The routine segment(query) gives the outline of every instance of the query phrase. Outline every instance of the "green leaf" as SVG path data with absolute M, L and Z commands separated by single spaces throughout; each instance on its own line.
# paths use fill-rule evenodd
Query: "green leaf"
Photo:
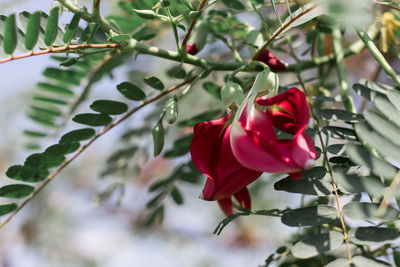
M 321 166 L 317 166 L 312 168 L 311 169 L 302 171 L 302 178 L 306 178 L 321 179 L 326 176 L 327 171 L 325 167 Z
M 393 229 L 386 228 L 370 227 L 360 227 L 356 228 L 352 228 L 348 233 L 349 237 L 349 241 L 359 245 L 366 245 L 370 246 L 379 245 L 389 244 L 393 242 L 400 237 L 400 231 Z
M 47 177 L 49 173 L 47 169 L 38 169 L 20 165 L 14 165 L 9 168 L 6 173 L 7 177 L 12 178 L 10 179 L 18 180 L 26 182 L 38 182 L 42 181 L 47 178 Z
M 109 115 L 118 115 L 123 113 L 127 111 L 128 110 L 128 106 L 124 103 L 116 101 L 108 100 L 98 100 L 93 102 L 90 106 L 91 109 L 100 113 L 106 114 Z
M 143 100 L 147 97 L 146 96 L 144 92 L 139 88 L 133 84 L 129 82 L 124 82 L 117 85 L 118 92 L 119 91 L 122 95 L 131 100 L 137 100 L 135 101 Z
M 17 38 L 17 28 L 16 23 L 15 14 L 11 14 L 7 19 L 5 24 L 4 39 L 3 47 L 6 54 L 13 54 L 17 46 L 18 39 Z
M 349 143 L 345 145 L 346 150 L 346 154 L 349 155 L 352 161 L 362 166 L 365 166 L 372 170 L 370 171 L 378 176 L 382 176 L 386 179 L 393 180 L 393 179 L 398 171 L 399 170 L 387 162 L 372 155 L 365 150 L 362 146 Z
M 355 114 L 344 110 L 336 109 L 323 109 L 321 110 L 317 110 L 317 115 L 322 119 L 328 121 L 343 121 L 347 122 L 352 123 L 358 122 L 364 120 L 363 116 L 360 114 Z
M 292 251 L 293 256 L 300 259 L 307 259 L 338 248 L 342 245 L 344 238 L 343 234 L 338 232 L 330 231 L 329 233 L 311 236 L 308 237 L 298 242 L 293 246 Z
M 84 113 L 83 114 L 79 114 L 72 118 L 73 121 L 78 123 L 87 125 L 92 126 L 105 126 L 109 125 L 112 121 L 112 118 L 109 116 L 104 114 Z
M 167 70 L 166 74 L 170 77 L 172 77 L 178 79 L 184 79 L 186 76 L 186 72 L 182 66 L 181 65 L 177 65 Z
M 60 165 L 64 162 L 65 158 L 63 155 L 57 155 L 59 156 L 54 155 L 50 155 L 42 153 L 36 153 L 31 155 L 25 160 L 24 165 L 31 168 L 36 169 L 47 169 L 59 166 Z
M 379 96 L 375 98 L 374 102 L 377 107 L 390 121 L 394 123 L 399 127 L 400 127 L 400 117 L 399 115 L 400 113 L 393 104 L 389 101 L 388 101 L 386 97 L 381 97 Z
M 57 105 L 66 105 L 69 103 L 65 101 L 64 100 L 52 98 L 39 96 L 34 96 L 33 100 L 34 99 L 36 101 L 42 102 L 49 103 Z
M 122 35 L 116 35 L 110 38 L 110 41 L 117 43 L 119 43 L 130 40 L 132 37 L 130 35 L 124 34 L 120 34 Z
M 181 156 L 186 154 L 189 152 L 191 143 L 193 138 L 193 134 L 189 134 L 180 138 L 175 141 L 172 147 L 172 149 L 168 150 L 164 155 L 165 158 L 171 158 Z
M 358 203 L 349 203 L 343 207 L 343 213 L 348 217 L 355 220 L 383 220 L 388 221 L 396 219 L 399 216 L 400 212 L 396 209 L 390 206 L 387 207 L 386 213 L 381 216 L 377 213 L 379 205 L 374 203 L 369 203 L 362 202 Z
M 48 136 L 47 135 L 47 133 L 37 132 L 39 131 L 24 130 L 24 132 L 23 133 L 28 136 L 36 138 L 40 138 Z
M 47 46 L 52 46 L 56 39 L 58 32 L 58 27 L 59 11 L 59 7 L 55 7 L 50 10 L 50 14 L 48 18 L 47 24 L 44 36 L 44 41 Z
M 325 266 L 326 267 L 352 267 L 349 264 L 349 260 L 344 258 L 339 258 L 335 260 L 330 262 L 330 263 Z
M 0 197 L 13 198 L 20 198 L 25 197 L 32 193 L 34 191 L 34 187 L 30 186 L 31 185 L 19 184 L 10 184 L 12 185 L 7 185 L 0 188 Z
M 9 204 L 0 205 L 0 216 L 2 216 L 11 212 L 17 209 L 17 204 L 13 203 Z
M 339 155 L 340 155 L 345 151 L 344 146 L 344 144 L 332 144 L 334 145 L 330 145 L 327 147 L 327 151 L 332 154 Z
M 241 10 L 245 9 L 245 6 L 238 0 L 222 0 L 223 3 L 229 8 L 236 10 Z
M 393 89 L 389 86 L 381 83 L 378 83 L 370 81 L 363 79 L 362 78 L 359 82 L 353 85 L 353 88 L 357 93 L 365 98 L 370 101 L 373 102 L 377 96 L 385 96 L 387 91 Z
M 90 139 L 92 137 L 95 135 L 95 130 L 91 128 L 84 128 L 82 129 L 74 130 L 63 135 L 60 140 L 59 142 L 60 144 L 63 143 L 78 142 Z
M 400 93 L 397 91 L 392 90 L 388 90 L 386 94 L 391 103 L 393 104 L 399 113 L 400 113 Z
M 37 114 L 28 114 L 28 117 L 35 121 L 36 122 L 44 126 L 49 127 L 55 127 L 56 125 L 53 120 L 53 118 L 49 118 L 48 116 L 41 116 Z
M 162 124 L 162 120 L 159 120 L 152 130 L 153 141 L 154 145 L 154 156 L 156 156 L 160 154 L 164 146 L 165 131 L 163 126 Z
M 360 123 L 355 125 L 355 129 L 358 136 L 366 145 L 373 148 L 377 151 L 384 156 L 389 157 L 396 160 L 400 160 L 400 151 L 395 144 L 388 140 L 378 133 L 372 130 L 370 126 L 366 123 Z
M 346 139 L 352 141 L 356 141 L 357 139 L 357 137 L 355 131 L 351 129 L 342 127 L 332 126 L 326 126 L 322 128 L 322 132 L 330 137 L 337 139 Z
M 25 48 L 28 50 L 32 50 L 35 46 L 38 40 L 39 36 L 40 28 L 40 23 L 41 13 L 42 12 L 38 11 L 30 15 L 29 18 L 25 35 Z
M 181 127 L 192 127 L 196 125 L 197 123 L 205 121 L 209 121 L 213 119 L 217 116 L 221 114 L 221 111 L 219 110 L 212 110 L 200 114 L 188 120 L 185 120 L 178 123 L 178 126 Z
M 274 184 L 274 189 L 280 191 L 285 191 L 291 193 L 296 193 L 310 195 L 321 196 L 325 196 L 330 195 L 333 189 L 332 185 L 328 183 L 315 179 L 306 178 L 304 179 L 300 179 L 296 180 L 290 177 L 288 177 L 279 181 Z
M 127 148 L 121 149 L 115 152 L 107 159 L 107 163 L 110 164 L 116 162 L 121 159 L 126 158 L 124 159 L 132 158 L 135 153 L 137 152 L 138 148 L 137 146 L 132 146 Z
M 56 116 L 54 117 L 61 116 L 61 111 L 53 107 L 49 108 L 44 108 L 36 106 L 32 106 L 30 107 L 35 113 L 35 114 L 44 116 L 45 117 L 51 117 Z
M 172 198 L 177 205 L 182 205 L 184 201 L 182 196 L 179 190 L 175 187 L 174 187 L 171 193 Z
M 154 76 L 148 76 L 144 78 L 144 82 L 148 85 L 152 87 L 157 90 L 162 90 L 164 89 L 164 85 L 161 81 L 161 80 Z
M 321 206 L 315 206 L 303 208 L 296 209 L 285 213 L 281 218 L 282 223 L 286 224 L 286 225 L 294 227 L 307 226 L 311 226 L 323 224 L 327 224 L 336 219 L 338 213 L 335 207 L 327 206 L 319 205 Z
M 344 189 L 345 192 L 354 193 L 358 193 L 367 192 L 370 196 L 375 197 L 382 197 L 383 192 L 385 187 L 382 183 L 379 178 L 370 176 L 360 176 L 356 174 L 346 174 L 339 172 L 335 172 L 334 178 L 338 185 L 341 190 Z
M 70 43 L 71 41 L 74 37 L 77 30 L 79 26 L 79 22 L 83 14 L 81 11 L 77 11 L 79 12 L 76 12 L 71 21 L 70 24 L 67 25 L 66 30 L 63 37 L 63 42 L 66 43 Z
M 46 68 L 44 72 L 43 73 L 44 76 L 50 79 L 53 79 L 57 81 L 61 82 L 65 84 L 80 85 L 82 79 L 86 77 L 86 73 L 79 72 L 75 70 L 67 70 L 55 68 Z
M 57 156 L 69 154 L 79 149 L 80 148 L 80 144 L 77 142 L 68 142 L 70 143 L 66 143 L 56 144 L 51 146 L 46 149 L 44 153 L 51 156 Z
M 54 85 L 52 84 L 41 82 L 40 81 L 37 85 L 39 89 L 40 89 L 57 94 L 68 96 L 73 96 L 74 94 L 72 90 L 63 87 Z
M 394 144 L 398 146 L 400 146 L 400 127 L 392 123 L 390 119 L 388 120 L 377 112 L 372 110 L 370 110 L 366 112 L 365 111 L 364 115 L 368 123 L 379 133 Z
M 384 267 L 391 266 L 391 265 L 385 262 L 379 260 L 371 259 L 367 258 L 363 256 L 356 256 L 353 258 L 353 262 L 355 265 L 355 267 L 367 267 L 365 266 L 372 267 Z
M 177 120 L 178 116 L 178 105 L 176 99 L 173 97 L 171 97 L 166 103 L 165 111 L 165 115 L 166 119 L 169 124 L 172 124 Z
M 98 26 L 96 23 L 90 23 L 83 31 L 81 34 L 80 39 L 81 42 L 85 43 L 90 41 L 96 33 L 99 27 Z
M 222 87 L 212 82 L 205 82 L 203 85 L 204 90 L 206 91 L 217 100 L 221 100 L 221 91 Z

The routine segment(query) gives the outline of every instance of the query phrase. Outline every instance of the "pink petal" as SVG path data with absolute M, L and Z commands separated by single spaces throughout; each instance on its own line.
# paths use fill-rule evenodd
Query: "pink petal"
M 308 134 L 304 133 L 298 133 L 292 141 L 290 146 L 290 150 L 293 158 L 294 160 L 300 168 L 304 169 L 308 169 L 312 167 L 315 163 L 314 159 L 316 158 L 317 154 L 314 144 L 314 142 L 310 136 Z
M 285 65 L 274 56 L 271 52 L 266 49 L 265 50 L 261 52 L 261 53 L 256 59 L 256 60 L 264 63 L 267 64 L 272 71 L 277 71 L 284 70 L 286 69 Z
M 239 204 L 240 207 L 243 208 L 251 210 L 251 198 L 248 190 L 247 187 L 244 187 L 243 189 L 236 193 L 234 195 Z
M 231 196 L 228 197 L 223 199 L 218 200 L 218 203 L 221 209 L 227 217 L 233 213 L 232 202 Z
M 196 44 L 188 44 L 186 48 L 187 53 L 191 55 L 194 55 L 198 53 L 200 51 L 197 48 Z

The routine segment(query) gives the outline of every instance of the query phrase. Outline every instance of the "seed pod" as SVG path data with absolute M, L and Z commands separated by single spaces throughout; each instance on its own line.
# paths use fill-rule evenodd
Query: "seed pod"
M 159 155 L 162 151 L 164 144 L 164 140 L 165 132 L 164 128 L 162 124 L 162 117 L 157 123 L 152 130 L 153 141 L 154 145 L 154 156 L 155 156 Z
M 172 97 L 166 103 L 166 119 L 169 124 L 173 124 L 177 119 L 178 115 L 178 107 L 176 99 Z

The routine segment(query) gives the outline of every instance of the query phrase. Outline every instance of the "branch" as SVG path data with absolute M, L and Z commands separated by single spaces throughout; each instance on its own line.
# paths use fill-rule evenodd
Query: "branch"
M 41 50 L 40 51 L 27 53 L 15 56 L 11 56 L 10 58 L 2 59 L 0 60 L 0 64 L 19 59 L 40 55 L 52 53 L 57 53 L 70 51 L 74 50 L 85 49 L 92 49 L 105 48 L 118 49 L 122 47 L 121 45 L 117 44 L 83 44 L 81 45 L 72 45 L 60 47 Z
M 65 162 L 47 177 L 45 181 L 12 213 L 0 224 L 0 228 L 1 228 L 11 221 L 16 214 L 23 208 L 37 195 L 46 187 L 49 182 L 59 174 L 62 170 L 68 166 L 79 156 L 91 145 L 99 138 L 105 134 L 116 126 L 120 124 L 141 109 L 165 96 L 174 91 L 190 83 L 195 80 L 197 76 L 194 76 L 189 79 L 177 85 L 173 86 L 161 93 L 145 101 L 141 104 L 130 111 L 127 114 L 117 121 L 111 124 L 98 134 L 94 137 L 86 144 L 79 149 L 70 159 Z
M 182 51 L 186 51 L 187 47 L 187 43 L 190 37 L 191 33 L 193 30 L 196 23 L 198 19 L 199 18 L 195 18 L 192 22 L 182 42 L 182 43 L 181 47 Z M 197 10 L 197 11 L 201 12 L 203 9 L 208 0 L 202 0 L 202 1 L 199 6 Z
M 273 40 L 289 26 L 295 21 L 315 8 L 317 7 L 315 6 L 313 6 L 303 11 L 289 21 L 277 30 L 267 41 L 257 52 L 252 58 L 251 60 L 253 61 L 257 59 L 260 55 L 270 44 Z

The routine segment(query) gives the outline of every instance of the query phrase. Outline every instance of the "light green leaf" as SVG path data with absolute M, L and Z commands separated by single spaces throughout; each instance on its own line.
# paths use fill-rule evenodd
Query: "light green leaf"
M 48 18 L 47 24 L 44 36 L 44 41 L 47 46 L 52 46 L 56 39 L 58 34 L 58 27 L 59 11 L 59 7 L 55 7 L 50 10 L 50 14 Z
M 38 40 L 39 36 L 40 28 L 40 23 L 41 13 L 42 12 L 38 11 L 29 16 L 27 27 L 25 35 L 25 48 L 28 50 L 32 50 L 35 46 Z
M 395 219 L 399 216 L 400 212 L 396 209 L 390 206 L 387 207 L 386 213 L 381 216 L 377 213 L 379 206 L 378 204 L 372 203 L 361 202 L 359 203 L 350 203 L 346 204 L 343 208 L 343 213 L 348 217 L 355 220 L 380 220 L 389 221 Z
M 367 192 L 370 196 L 375 197 L 382 197 L 385 186 L 380 180 L 379 178 L 370 176 L 360 176 L 356 174 L 346 174 L 339 172 L 334 173 L 334 178 L 338 185 L 340 189 L 344 189 L 346 193 L 347 192 L 352 193 L 356 193 Z
M 11 14 L 7 19 L 5 24 L 4 39 L 3 47 L 5 53 L 11 55 L 15 50 L 17 46 L 18 39 L 17 38 L 17 30 L 15 14 Z
M 300 259 L 307 259 L 338 248 L 342 245 L 344 238 L 343 234 L 338 232 L 330 231 L 329 233 L 311 236 L 308 237 L 298 242 L 293 246 L 292 251 L 293 256 Z
M 63 42 L 66 43 L 70 43 L 71 41 L 74 37 L 79 26 L 79 22 L 83 14 L 81 11 L 77 11 L 79 12 L 76 12 L 71 21 L 70 24 L 67 25 L 65 33 L 63 38 Z

